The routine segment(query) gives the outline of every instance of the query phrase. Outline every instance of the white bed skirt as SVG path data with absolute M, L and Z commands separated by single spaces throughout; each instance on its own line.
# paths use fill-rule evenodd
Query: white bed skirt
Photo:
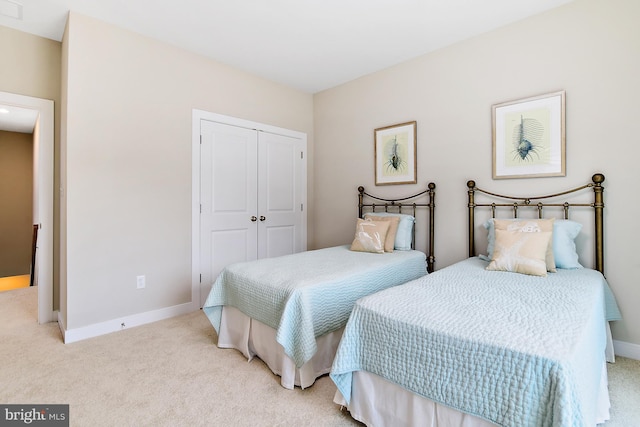
M 276 330 L 254 319 L 250 318 L 234 307 L 223 306 L 222 315 L 218 340 L 218 348 L 233 348 L 238 350 L 249 360 L 256 356 L 265 362 L 272 372 L 281 377 L 281 384 L 284 388 L 293 389 L 295 385 L 304 388 L 310 387 L 318 377 L 329 373 L 344 329 L 344 327 L 316 339 L 318 349 L 313 358 L 298 369 L 293 361 L 284 352 L 283 348 L 276 340 Z
M 334 402 L 348 409 L 353 418 L 365 424 L 369 427 L 384 426 L 398 426 L 435 427 L 439 426 L 458 427 L 497 427 L 494 423 L 472 415 L 464 413 L 415 394 L 374 374 L 362 371 L 356 371 L 353 375 L 351 403 L 348 405 L 338 390 L 334 397 Z M 597 411 L 597 423 L 601 423 L 609 419 L 610 404 L 608 390 L 606 363 L 603 367 Z
M 348 405 L 339 391 L 335 393 L 334 402 L 348 409 L 352 417 L 370 427 L 381 426 L 406 426 L 435 427 L 439 426 L 458 427 L 496 427 L 494 423 L 472 415 L 464 413 L 415 394 L 374 374 L 363 371 L 358 371 L 353 373 L 351 401 Z M 607 344 L 605 354 L 606 361 L 603 365 L 596 411 L 596 424 L 603 423 L 610 418 L 610 401 L 608 389 L 608 380 L 606 363 L 615 361 L 612 338 L 609 325 L 607 322 Z

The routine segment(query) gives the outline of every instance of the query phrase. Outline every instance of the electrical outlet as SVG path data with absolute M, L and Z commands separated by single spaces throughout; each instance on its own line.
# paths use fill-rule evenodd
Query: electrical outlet
M 146 284 L 145 283 L 145 277 L 144 275 L 140 275 L 138 276 L 137 277 L 137 289 L 141 289 L 145 288 Z

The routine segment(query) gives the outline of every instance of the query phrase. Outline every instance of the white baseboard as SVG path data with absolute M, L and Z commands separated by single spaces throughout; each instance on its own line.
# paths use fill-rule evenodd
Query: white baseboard
M 197 305 L 192 303 L 183 304 L 152 311 L 124 317 L 73 329 L 67 329 L 59 317 L 58 323 L 63 336 L 63 340 L 65 344 L 75 342 L 94 337 L 162 320 L 192 312 L 198 310 Z
M 640 345 L 621 341 L 615 340 L 613 341 L 614 347 L 615 355 L 619 356 L 633 359 L 640 360 Z
M 148 312 L 142 313 L 108 321 L 68 330 L 64 324 L 57 311 L 54 313 L 57 318 L 59 327 L 63 336 L 64 343 L 71 343 L 98 336 L 158 321 L 185 314 L 199 309 L 197 304 L 189 303 L 178 305 Z M 617 340 L 613 340 L 615 355 L 632 359 L 640 360 L 640 345 Z

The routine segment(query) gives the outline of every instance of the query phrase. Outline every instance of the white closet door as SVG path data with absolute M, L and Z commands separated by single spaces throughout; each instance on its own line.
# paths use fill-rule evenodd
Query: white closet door
M 257 169 L 257 134 L 255 130 L 208 121 L 201 119 L 201 170 L 200 201 L 201 205 L 200 244 L 201 276 L 200 302 L 202 306 L 216 278 L 225 266 L 235 262 L 253 260 L 257 258 Z
M 303 251 L 303 195 L 306 190 L 306 181 L 304 177 L 304 171 L 303 144 L 299 138 L 266 132 L 259 132 L 258 141 L 258 213 L 259 217 L 258 234 L 258 258 L 272 257 Z

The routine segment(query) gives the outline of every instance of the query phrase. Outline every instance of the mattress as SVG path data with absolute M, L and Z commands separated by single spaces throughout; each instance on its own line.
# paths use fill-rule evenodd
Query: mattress
M 330 374 L 346 403 L 350 403 L 354 372 L 366 371 L 430 400 L 499 425 L 542 425 L 573 426 L 594 425 L 607 337 L 606 321 L 619 319 L 620 315 L 608 285 L 600 273 L 591 269 L 561 270 L 544 278 L 511 273 L 486 271 L 487 261 L 471 258 L 424 277 L 362 299 L 356 304 L 346 328 Z

